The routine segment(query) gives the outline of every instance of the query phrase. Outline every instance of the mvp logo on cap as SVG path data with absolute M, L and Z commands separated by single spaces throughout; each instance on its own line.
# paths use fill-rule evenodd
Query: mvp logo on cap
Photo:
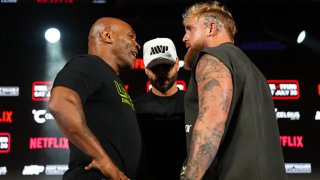
M 164 52 L 168 51 L 168 46 L 160 46 L 162 45 L 159 46 L 151 47 L 151 50 L 150 55 L 162 53 L 166 53 Z
M 173 64 L 175 63 L 177 59 L 177 55 L 175 46 L 172 40 L 168 38 L 156 38 L 146 42 L 143 46 L 143 58 L 145 67 L 150 69 L 152 67 L 159 64 Z

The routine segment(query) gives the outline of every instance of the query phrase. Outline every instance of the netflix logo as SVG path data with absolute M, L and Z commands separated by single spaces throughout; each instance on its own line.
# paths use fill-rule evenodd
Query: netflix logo
M 30 150 L 43 149 L 69 149 L 68 140 L 67 138 L 63 137 L 58 138 L 56 137 L 33 137 L 31 138 L 30 139 L 29 148 Z
M 303 140 L 303 136 L 280 136 L 280 140 L 281 144 L 282 147 L 297 148 L 304 148 Z
M 1 112 L 0 110 L 0 123 L 12 123 L 12 119 L 13 111 L 3 111 Z

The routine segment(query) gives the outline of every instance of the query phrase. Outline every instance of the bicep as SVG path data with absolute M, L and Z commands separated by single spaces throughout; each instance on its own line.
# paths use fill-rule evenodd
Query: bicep
M 213 56 L 207 54 L 202 56 L 198 63 L 196 70 L 196 78 L 198 86 L 199 106 L 199 111 L 198 120 L 210 126 L 223 125 L 227 119 L 228 114 L 232 97 L 233 88 L 232 81 L 232 77 L 230 72 L 226 65 L 219 60 Z
M 57 86 L 52 89 L 51 96 L 48 105 L 49 110 L 52 114 L 57 122 L 62 125 L 67 126 L 69 126 L 73 124 L 77 124 L 79 120 L 83 119 L 83 111 L 80 96 L 74 91 L 68 88 L 61 86 Z

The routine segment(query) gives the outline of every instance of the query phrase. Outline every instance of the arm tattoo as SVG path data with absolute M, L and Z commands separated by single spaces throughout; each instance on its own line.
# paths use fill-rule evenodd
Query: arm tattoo
M 224 130 L 224 126 L 223 121 L 218 120 L 216 124 L 212 126 L 208 123 L 214 122 L 210 119 L 204 119 L 207 118 L 211 118 L 206 115 L 211 109 L 215 108 L 215 113 L 221 113 L 225 115 L 227 114 L 232 96 L 232 87 L 227 87 L 230 85 L 231 75 L 229 69 L 221 62 L 216 58 L 210 55 L 203 55 L 196 68 L 196 80 L 198 84 L 199 106 L 199 115 L 195 126 L 193 132 L 190 144 L 190 150 L 188 155 L 188 159 L 184 173 L 187 178 L 188 179 L 192 180 L 201 178 L 208 168 L 216 156 Z M 214 106 L 215 103 L 218 106 Z
M 220 103 L 220 107 L 223 111 L 227 113 L 229 109 L 231 101 L 231 96 L 230 98 L 229 93 L 232 94 L 232 89 L 229 89 L 228 92 L 225 92 L 225 90 L 222 94 L 221 102 Z
M 190 152 L 187 165 L 185 170 L 184 173 L 187 178 L 188 179 L 192 180 L 196 179 L 200 176 L 200 172 L 205 173 L 205 172 L 212 162 L 218 150 L 219 144 L 221 140 L 222 134 L 219 130 L 206 128 L 210 132 L 210 136 L 205 136 L 202 131 L 196 130 L 193 131 L 193 137 L 191 141 Z M 195 149 L 197 145 L 198 149 Z

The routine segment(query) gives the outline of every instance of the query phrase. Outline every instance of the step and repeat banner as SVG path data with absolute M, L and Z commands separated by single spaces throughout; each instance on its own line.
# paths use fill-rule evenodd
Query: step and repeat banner
M 20 81 L 7 83 L 9 84 L 0 83 L 0 178 L 20 177 L 21 178 L 37 178 L 42 179 L 51 178 L 55 178 L 59 179 L 64 172 L 68 169 L 67 163 L 69 150 L 68 141 L 60 132 L 55 123 L 54 119 L 47 109 L 47 104 L 52 86 L 53 79 L 35 79 L 32 81 L 24 81 L 22 76 Z M 275 112 L 279 123 L 280 133 L 280 139 L 284 154 L 286 170 L 288 174 L 307 174 L 318 173 L 320 159 L 319 154 L 320 150 L 318 140 L 320 136 L 319 126 L 320 124 L 320 82 L 317 78 L 311 79 L 302 79 L 298 72 L 296 76 L 292 76 L 292 79 L 268 79 L 269 86 L 275 105 Z M 120 76 L 126 84 L 126 89 L 131 95 L 133 99 L 139 95 L 148 91 L 151 87 L 150 83 L 146 78 L 142 59 L 137 59 L 134 70 L 130 71 L 122 72 Z M 182 90 L 186 90 L 190 73 L 181 67 L 179 72 L 178 87 Z M 180 65 L 183 66 L 182 60 Z

